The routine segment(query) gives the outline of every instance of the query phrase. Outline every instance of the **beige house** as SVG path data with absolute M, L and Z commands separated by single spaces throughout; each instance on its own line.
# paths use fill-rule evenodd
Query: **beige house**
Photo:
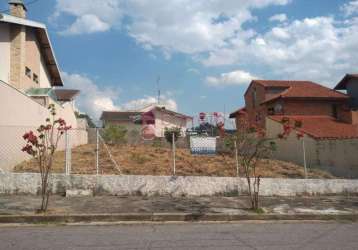
M 138 110 L 124 111 L 104 111 L 100 118 L 103 123 L 104 127 L 109 124 L 116 124 L 124 126 L 129 130 L 127 131 L 136 130 L 143 130 L 145 123 L 152 123 L 154 131 L 153 131 L 156 137 L 164 137 L 165 128 L 171 128 L 175 127 L 180 128 L 182 132 L 181 134 L 185 136 L 188 126 L 192 122 L 193 118 L 187 115 L 176 112 L 169 110 L 162 106 L 156 104 L 152 104 Z
M 3 146 L 0 149 L 0 170 L 11 170 L 14 164 L 21 162 L 24 158 L 21 148 L 23 142 L 21 135 L 26 131 L 34 129 L 44 122 L 49 115 L 47 108 L 48 104 L 55 104 L 58 116 L 62 118 L 75 129 L 79 128 L 74 110 L 74 99 L 78 92 L 77 90 L 71 90 L 63 89 L 63 83 L 60 72 L 46 28 L 44 24 L 26 19 L 26 13 L 27 9 L 21 0 L 9 0 L 10 10 L 10 15 L 4 14 L 0 14 L 0 115 L 0 139 Z M 72 146 L 87 143 L 87 136 L 85 130 L 82 134 L 77 133 L 76 137 L 71 142 Z M 62 142 L 60 147 L 64 147 Z

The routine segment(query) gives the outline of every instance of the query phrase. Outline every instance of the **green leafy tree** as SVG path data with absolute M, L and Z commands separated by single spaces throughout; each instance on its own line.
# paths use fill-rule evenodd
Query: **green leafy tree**
M 111 124 L 104 128 L 102 136 L 106 143 L 112 144 L 116 144 L 125 143 L 127 142 L 126 136 L 128 131 L 127 130 L 124 126 Z
M 165 128 L 164 135 L 168 143 L 169 142 L 171 145 L 173 142 L 173 133 L 174 135 L 174 139 L 176 142 L 181 135 L 181 129 L 178 127 L 173 127 L 171 128 Z

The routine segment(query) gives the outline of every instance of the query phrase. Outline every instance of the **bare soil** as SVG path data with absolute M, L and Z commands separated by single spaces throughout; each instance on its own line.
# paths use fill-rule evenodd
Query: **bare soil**
M 102 174 L 120 174 L 143 175 L 172 175 L 172 169 L 173 163 L 172 152 L 170 148 L 151 145 L 110 145 L 109 148 L 115 162 L 119 165 L 120 172 L 116 167 L 105 148 L 101 145 L 99 153 L 99 172 Z M 234 156 L 224 153 L 211 156 L 204 156 L 192 155 L 189 149 L 177 149 L 176 156 L 176 174 L 184 176 L 236 176 L 236 165 Z M 304 173 L 303 167 L 292 163 L 282 161 L 267 159 L 259 160 L 257 171 L 262 177 L 285 178 L 304 178 Z M 96 156 L 95 145 L 88 144 L 74 148 L 71 155 L 72 161 L 72 167 L 71 172 L 74 174 L 96 174 Z M 53 166 L 53 172 L 58 173 L 63 173 L 65 166 L 65 153 L 61 151 L 56 153 Z M 21 163 L 15 167 L 15 172 L 38 172 L 38 168 L 35 161 L 32 160 Z M 317 169 L 309 169 L 309 178 L 335 178 L 331 174 Z M 243 176 L 243 172 L 240 167 L 240 176 Z

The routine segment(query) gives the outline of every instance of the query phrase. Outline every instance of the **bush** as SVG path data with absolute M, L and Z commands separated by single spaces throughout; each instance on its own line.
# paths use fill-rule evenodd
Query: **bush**
M 121 143 L 125 143 L 127 142 L 126 138 L 127 130 L 124 126 L 118 125 L 109 125 L 104 129 L 103 134 L 103 139 L 104 139 L 106 143 L 114 144 Z
M 167 141 L 168 142 L 172 144 L 173 143 L 172 139 L 173 141 L 173 132 L 174 134 L 174 139 L 176 142 L 181 135 L 181 129 L 178 127 L 174 127 L 172 128 L 165 128 L 165 130 L 164 135 Z
M 161 138 L 155 138 L 152 143 L 152 145 L 153 147 L 158 148 L 162 147 L 162 142 Z

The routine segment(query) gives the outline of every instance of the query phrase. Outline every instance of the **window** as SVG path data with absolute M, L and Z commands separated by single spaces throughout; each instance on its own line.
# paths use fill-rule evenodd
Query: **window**
M 26 67 L 25 68 L 25 75 L 31 79 L 31 73 L 32 73 L 30 68 Z
M 275 113 L 274 108 L 273 107 L 269 107 L 268 110 L 268 114 L 270 115 L 274 115 Z
M 279 103 L 278 103 L 274 106 L 274 110 L 275 114 L 281 114 L 283 112 L 283 108 L 281 104 Z
M 33 76 L 33 81 L 38 84 L 39 82 L 38 75 L 34 73 Z
M 332 107 L 332 116 L 337 119 L 338 117 L 338 109 L 337 104 L 333 104 Z

